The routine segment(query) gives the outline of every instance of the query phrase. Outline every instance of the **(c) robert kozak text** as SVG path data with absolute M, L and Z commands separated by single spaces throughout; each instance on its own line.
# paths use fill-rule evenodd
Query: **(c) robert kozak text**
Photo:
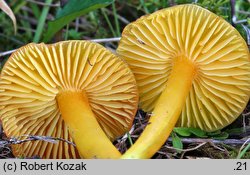
M 26 162 L 20 162 L 20 170 L 87 170 L 87 166 L 84 162 L 74 163 L 68 163 L 60 161 L 58 162 L 43 163 L 33 162 L 32 163 Z

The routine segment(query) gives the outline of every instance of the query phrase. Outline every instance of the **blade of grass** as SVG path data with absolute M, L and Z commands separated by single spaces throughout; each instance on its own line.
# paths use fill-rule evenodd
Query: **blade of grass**
M 168 1 L 164 0 L 162 2 L 162 7 L 165 8 L 167 7 L 167 2 Z
M 69 24 L 66 25 L 66 30 L 64 40 L 67 40 L 68 38 L 69 28 Z
M 120 25 L 118 19 L 116 7 L 114 1 L 112 4 L 112 9 L 115 22 L 116 30 L 116 36 L 119 37 L 120 35 Z
M 131 147 L 133 144 L 133 142 L 131 136 L 129 132 L 127 132 L 127 136 Z
M 250 147 L 250 144 L 248 144 L 240 153 L 238 157 L 236 158 L 241 159 L 244 155 L 249 149 Z
M 250 140 L 250 138 L 246 140 L 246 141 L 241 147 L 239 151 L 239 153 L 237 157 L 237 159 L 241 159 L 244 155 L 250 148 L 250 142 L 244 149 L 245 144 Z
M 37 28 L 35 34 L 33 41 L 33 42 L 37 42 L 36 43 L 40 41 L 41 35 L 43 31 L 47 15 L 50 8 L 50 6 L 44 6 L 40 17 L 39 19 Z M 46 0 L 45 3 L 47 4 L 51 4 L 52 2 L 52 0 Z
M 30 29 L 32 28 L 29 22 L 30 21 L 25 20 L 21 20 L 20 23 L 21 23 L 23 27 Z M 33 35 L 31 31 L 30 30 L 28 31 L 27 29 L 26 33 L 29 38 L 32 38 Z M 23 11 L 24 16 L 28 18 L 28 16 L 29 16 L 27 11 Z
M 22 8 L 22 7 L 26 6 L 27 2 L 25 1 L 18 1 L 12 4 L 16 4 L 15 5 L 13 8 L 13 13 L 15 14 L 19 13 L 19 12 Z
M 33 3 L 31 3 L 30 6 L 33 13 L 36 18 L 36 19 L 40 19 L 39 18 L 41 14 L 40 10 L 38 6 L 39 5 L 37 5 Z
M 183 144 L 180 138 L 181 137 L 178 137 L 176 133 L 172 132 L 171 134 L 172 140 L 172 144 L 175 149 L 176 149 L 177 153 L 181 153 L 181 151 L 183 148 Z
M 89 12 L 90 21 L 92 22 L 95 27 L 97 27 L 99 24 L 98 19 L 99 18 L 95 16 L 97 15 L 93 12 L 95 11 L 90 11 L 92 12 Z
M 110 30 L 112 33 L 113 37 L 116 37 L 116 34 L 114 29 L 106 13 L 104 9 L 101 9 L 101 11 L 108 25 Z
M 140 0 L 140 4 L 141 4 L 146 14 L 149 14 L 149 11 L 145 4 L 144 0 Z

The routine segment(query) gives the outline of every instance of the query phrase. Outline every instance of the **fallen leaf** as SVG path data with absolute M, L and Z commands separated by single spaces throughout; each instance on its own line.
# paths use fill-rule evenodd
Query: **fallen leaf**
M 4 0 L 0 0 L 0 7 L 11 19 L 13 23 L 14 27 L 15 35 L 17 30 L 16 23 L 16 19 L 14 14 L 8 5 Z

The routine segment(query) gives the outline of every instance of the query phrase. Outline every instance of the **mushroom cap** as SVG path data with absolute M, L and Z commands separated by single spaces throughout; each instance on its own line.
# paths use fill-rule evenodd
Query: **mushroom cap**
M 172 68 L 174 58 L 180 58 L 184 57 L 190 60 L 196 67 L 197 71 L 190 90 L 176 126 L 201 128 L 206 131 L 212 131 L 220 129 L 233 122 L 240 114 L 244 109 L 249 99 L 250 91 L 250 70 L 249 51 L 246 43 L 237 30 L 222 18 L 207 10 L 196 5 L 189 4 L 176 6 L 157 11 L 152 14 L 143 17 L 125 27 L 117 51 L 118 55 L 127 61 L 135 76 L 137 81 L 139 91 L 141 108 L 147 112 L 152 112 L 158 98 L 166 87 L 167 82 Z
M 66 91 L 84 91 L 88 98 L 89 103 L 100 125 L 109 138 L 113 140 L 130 129 L 137 109 L 138 95 L 136 83 L 133 74 L 124 61 L 106 49 L 102 46 L 98 44 L 86 41 L 66 41 L 50 45 L 40 44 L 29 44 L 19 49 L 9 57 L 1 73 L 0 84 L 0 118 L 2 121 L 3 127 L 8 137 L 16 137 L 24 135 L 37 135 L 50 136 L 64 139 L 73 142 L 67 127 L 62 118 L 57 104 L 56 97 L 59 92 Z M 54 144 L 42 141 L 36 141 L 13 146 L 13 153 L 17 156 L 23 155 L 28 157 L 37 155 L 43 158 L 79 158 L 77 150 L 71 145 L 65 142 L 61 142 Z

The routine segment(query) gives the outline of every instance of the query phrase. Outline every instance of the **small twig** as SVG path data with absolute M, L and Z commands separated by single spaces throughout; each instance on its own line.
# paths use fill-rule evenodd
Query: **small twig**
M 248 117 L 246 116 L 250 116 L 250 112 L 246 112 L 248 113 L 242 113 L 242 115 Z
M 230 0 L 231 12 L 232 24 L 235 28 L 235 23 L 237 20 L 237 18 L 235 14 L 235 0 Z
M 130 23 L 127 19 L 123 17 L 118 14 L 117 13 L 117 18 L 122 22 L 125 24 L 129 24 Z M 109 10 L 105 8 L 104 11 L 105 11 L 110 15 L 114 15 L 112 14 L 114 13 Z
M 227 151 L 226 150 L 221 148 L 212 142 L 210 142 L 210 145 L 219 150 L 223 152 Z
M 22 10 L 29 13 L 33 13 L 33 10 L 30 8 L 26 6 L 22 6 L 21 9 Z
M 148 123 L 142 123 L 134 130 L 133 135 L 132 137 L 136 138 L 139 136 L 134 134 L 140 133 L 145 127 L 146 127 Z
M 41 6 L 45 6 L 56 7 L 60 7 L 60 4 L 50 4 L 46 3 L 33 0 L 25 0 L 27 1 Z
M 35 30 L 31 28 L 24 27 L 18 26 L 18 30 L 27 31 L 31 31 L 29 32 L 35 33 L 36 30 Z
M 14 50 L 11 50 L 0 53 L 0 57 L 1 57 L 12 54 L 12 53 L 16 51 L 16 49 L 12 49 Z
M 177 151 L 186 152 L 195 150 L 208 143 L 206 142 L 202 142 L 204 143 L 201 143 L 195 147 L 194 148 L 182 149 L 171 147 L 166 145 L 163 147 L 169 148 L 167 149 L 172 149 Z
M 235 10 L 236 13 L 247 15 L 250 15 L 250 12 L 246 11 L 239 10 Z M 220 9 L 225 10 L 229 10 L 229 8 L 227 7 L 219 7 Z
M 3 129 L 1 123 L 0 126 L 0 140 L 2 140 Z
M 11 148 L 10 147 L 6 147 L 2 148 L 0 147 L 1 148 L 0 155 L 0 159 L 4 158 L 8 158 L 11 152 Z
M 242 24 L 241 24 L 246 33 L 247 37 L 247 42 L 249 49 L 250 47 L 250 29 L 246 26 Z
M 117 42 L 122 38 L 118 37 L 114 37 L 116 38 L 110 38 L 96 39 L 91 39 L 90 41 L 99 43 L 112 42 Z
M 228 139 L 222 140 L 208 139 L 192 138 L 181 138 L 182 143 L 188 144 L 195 143 L 202 143 L 206 142 L 204 143 L 220 144 L 237 145 L 247 144 L 249 143 L 250 145 L 250 140 L 242 139 L 243 140 L 235 139 Z M 138 135 L 133 135 L 130 137 L 134 138 L 138 138 L 140 136 Z M 170 136 L 167 141 L 168 142 L 172 142 L 172 138 Z M 139 128 L 135 129 L 135 132 L 137 129 Z
M 167 159 L 171 159 L 171 156 L 169 156 L 169 153 L 164 151 L 157 151 L 157 153 L 163 155 L 167 157 Z
M 129 135 L 130 133 L 130 136 L 133 132 L 135 128 L 135 126 L 134 124 L 128 132 Z M 121 140 L 125 140 L 129 137 L 128 136 L 126 133 L 120 140 L 121 141 Z M 119 141 L 119 140 L 118 140 L 118 141 Z
M 231 10 L 232 25 L 235 27 L 235 25 L 243 23 L 246 23 L 247 21 L 247 19 L 239 20 L 237 20 L 235 6 L 235 0 L 230 0 Z
M 79 29 L 79 25 L 80 19 L 79 18 L 76 18 L 74 25 L 75 23 L 75 30 L 77 33 Z
M 18 14 L 18 18 L 24 20 L 28 22 L 32 25 L 37 25 L 38 23 L 36 19 L 31 17 L 29 17 L 22 15 Z
M 0 32 L 0 37 L 8 39 L 20 45 L 21 45 L 25 44 L 21 41 L 20 41 L 13 37 L 5 35 L 1 33 Z
M 247 115 L 242 114 L 242 122 L 243 126 L 242 129 L 243 127 L 243 132 L 246 133 L 246 117 Z
M 205 142 L 203 143 L 202 143 L 193 148 L 185 149 L 189 151 L 186 151 L 184 150 L 181 155 L 180 159 L 184 159 L 183 158 L 186 152 L 196 150 L 206 144 Z
M 244 19 L 240 20 L 233 20 L 234 24 L 236 24 L 247 23 L 247 19 Z M 234 19 L 236 19 L 235 17 Z
M 8 140 L 4 140 L 0 141 L 0 147 L 4 147 L 14 144 L 20 144 L 25 143 L 31 141 L 43 141 L 47 142 L 54 143 L 54 144 L 58 142 L 56 141 L 61 141 L 65 142 L 74 146 L 77 146 L 74 143 L 64 139 L 60 138 L 52 137 L 48 136 L 44 136 L 28 135 L 23 135 L 19 137 L 13 137 Z M 26 137 L 25 139 L 21 140 L 22 137 Z
M 222 144 L 237 145 L 241 145 L 245 143 L 250 143 L 250 140 L 244 140 L 232 139 L 218 140 L 212 139 L 208 139 L 192 138 L 181 138 L 181 141 L 184 143 L 188 143 L 186 144 L 193 143 L 202 143 L 206 142 L 207 143 Z M 171 142 L 172 142 L 172 138 L 169 138 L 168 141 Z

